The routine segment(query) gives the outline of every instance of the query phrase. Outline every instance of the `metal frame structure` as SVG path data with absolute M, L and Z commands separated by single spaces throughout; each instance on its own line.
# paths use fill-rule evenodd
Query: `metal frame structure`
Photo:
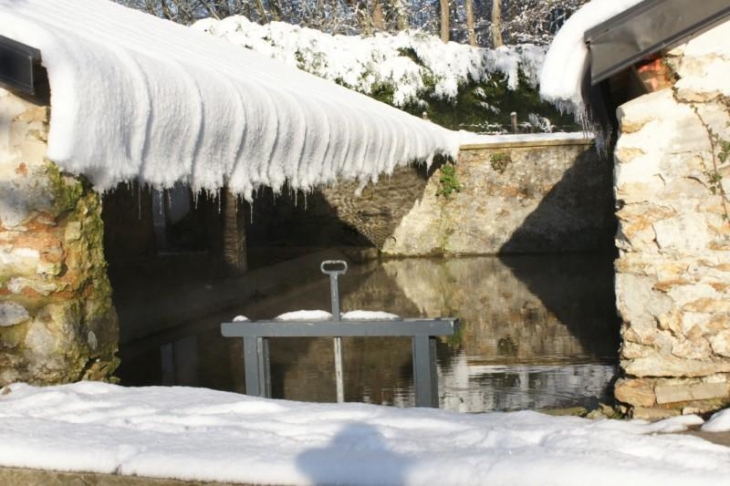
M 322 272 L 330 275 L 333 312 L 331 320 L 288 321 L 280 320 L 238 321 L 223 323 L 220 329 L 224 337 L 243 337 L 246 394 L 271 398 L 271 386 L 268 339 L 280 337 L 335 337 L 334 347 L 338 402 L 344 402 L 344 390 L 342 372 L 341 337 L 382 337 L 392 336 L 411 337 L 416 407 L 438 407 L 438 385 L 436 369 L 435 336 L 448 336 L 458 332 L 459 323 L 457 318 L 377 320 L 341 320 L 337 282 L 338 276 L 346 273 L 347 265 L 342 261 L 324 261 L 321 266 Z
M 692 2 L 685 0 L 646 0 L 585 32 L 584 39 L 590 51 L 591 84 L 596 84 L 618 73 L 653 54 L 672 47 L 725 21 L 730 19 L 730 3 L 726 0 L 704 0 Z

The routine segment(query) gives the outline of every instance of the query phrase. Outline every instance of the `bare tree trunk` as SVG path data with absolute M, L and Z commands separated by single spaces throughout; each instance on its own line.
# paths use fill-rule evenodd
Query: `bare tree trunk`
M 406 8 L 403 4 L 403 0 L 391 0 L 391 8 L 394 13 L 396 23 L 396 27 L 398 31 L 408 30 L 410 26 L 409 24 L 408 13 Z
M 281 6 L 278 1 L 279 0 L 270 0 L 269 3 L 273 18 L 276 21 L 281 21 L 282 19 L 282 11 Z
M 440 23 L 441 28 L 440 31 L 441 40 L 445 43 L 449 41 L 450 35 L 450 17 L 449 0 L 439 0 L 440 8 L 440 16 L 441 14 Z
M 245 224 L 244 216 L 239 204 L 238 198 L 227 187 L 222 190 L 223 204 L 223 243 L 222 254 L 225 271 L 228 275 L 232 276 L 241 275 L 247 271 L 246 245 Z
M 265 8 L 263 4 L 262 0 L 256 0 L 255 5 L 256 3 L 256 8 L 258 12 L 262 23 L 268 23 L 269 19 Z
M 493 47 L 495 48 L 499 47 L 503 45 L 502 33 L 501 10 L 501 0 L 493 0 L 492 6 L 491 19 L 491 30 Z
M 478 45 L 476 36 L 475 27 L 474 9 L 473 0 L 465 0 L 466 19 L 467 31 L 469 42 L 471 46 L 476 46 Z
M 381 2 L 381 0 L 374 0 L 372 19 L 374 29 L 376 30 L 385 31 L 385 23 L 383 9 Z

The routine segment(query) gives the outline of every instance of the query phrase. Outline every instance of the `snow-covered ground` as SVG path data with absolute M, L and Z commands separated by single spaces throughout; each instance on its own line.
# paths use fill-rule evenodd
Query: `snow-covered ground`
M 403 484 L 486 485 L 663 485 L 700 486 L 727 485 L 730 474 L 730 449 L 687 435 L 665 435 L 702 422 L 697 416 L 679 417 L 651 424 L 640 421 L 591 420 L 572 417 L 551 417 L 532 412 L 497 413 L 474 415 L 427 409 L 401 409 L 361 404 L 314 404 L 257 398 L 196 388 L 126 388 L 102 383 L 84 382 L 78 384 L 40 388 L 15 383 L 0 394 L 0 465 L 204 480 L 238 481 L 261 484 L 338 484 L 371 485 Z M 728 411 L 712 422 L 728 428 Z

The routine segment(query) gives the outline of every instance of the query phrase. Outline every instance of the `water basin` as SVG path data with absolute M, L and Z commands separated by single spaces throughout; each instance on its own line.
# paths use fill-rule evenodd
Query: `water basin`
M 396 259 L 353 265 L 340 280 L 341 310 L 380 310 L 406 317 L 458 317 L 461 321 L 461 334 L 438 341 L 437 356 L 440 407 L 454 411 L 473 412 L 589 406 L 608 399 L 618 360 L 619 324 L 615 308 L 611 256 L 570 255 L 558 256 L 472 257 L 441 259 Z M 269 319 L 285 312 L 301 309 L 330 309 L 328 276 L 323 275 L 313 283 L 283 293 L 262 296 L 202 319 L 162 342 L 136 343 L 120 350 L 123 363 L 119 373 L 123 385 L 176 385 L 199 386 L 241 392 L 245 392 L 241 340 L 221 337 L 219 324 L 241 314 L 251 319 Z M 345 401 L 410 406 L 414 404 L 410 340 L 406 338 L 344 338 Z M 324 402 L 335 402 L 334 364 L 331 339 L 271 339 L 272 394 L 276 398 Z

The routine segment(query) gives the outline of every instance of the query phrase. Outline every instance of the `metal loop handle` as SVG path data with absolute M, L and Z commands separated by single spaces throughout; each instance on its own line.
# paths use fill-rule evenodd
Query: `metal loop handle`
M 330 275 L 339 275 L 347 273 L 348 267 L 347 262 L 343 260 L 326 260 L 321 262 L 320 268 L 322 273 Z M 340 266 L 339 270 L 336 266 Z M 334 267 L 336 268 L 327 268 L 329 267 Z

